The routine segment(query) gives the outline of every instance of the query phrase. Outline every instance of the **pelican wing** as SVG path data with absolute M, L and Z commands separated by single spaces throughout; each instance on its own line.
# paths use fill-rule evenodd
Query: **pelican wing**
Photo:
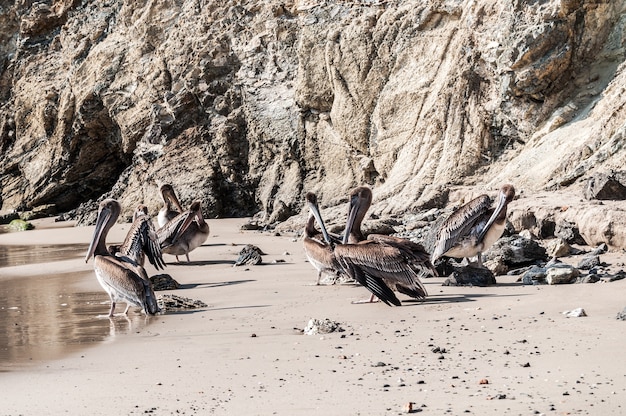
M 157 235 L 150 217 L 145 215 L 141 215 L 133 222 L 124 242 L 119 250 L 120 254 L 134 261 L 138 264 L 143 265 L 143 260 L 144 252 L 150 262 L 156 269 L 164 269 L 165 263 L 162 257 L 162 254 Z
M 427 293 L 419 278 L 420 274 L 431 271 L 428 267 L 422 263 L 412 261 L 406 252 L 390 243 L 386 243 L 378 241 L 367 240 L 357 244 L 340 245 L 335 248 L 336 256 L 348 273 L 354 274 L 354 278 L 361 283 L 358 278 L 365 278 L 366 282 L 382 282 L 385 288 L 380 289 L 391 303 L 398 304 L 391 300 L 397 300 L 397 296 L 390 297 L 385 289 L 393 293 L 389 286 L 395 287 L 401 292 L 420 299 L 426 297 Z
M 193 215 L 193 213 L 188 210 L 178 215 L 173 219 L 160 228 L 156 231 L 158 238 L 158 242 L 161 248 L 162 249 L 166 247 L 171 246 L 180 236 L 182 231 L 182 227 L 186 220 L 189 215 Z
M 467 235 L 474 226 L 476 221 L 490 209 L 491 205 L 491 199 L 486 195 L 481 195 L 461 207 L 450 216 L 441 226 L 438 232 L 436 243 L 431 258 L 433 262 L 441 257 L 456 244 L 458 240 Z
M 408 263 L 420 276 L 437 276 L 436 270 L 430 260 L 430 255 L 422 245 L 407 239 L 392 236 L 377 234 L 370 234 L 367 239 L 375 241 L 395 247 L 400 250 Z

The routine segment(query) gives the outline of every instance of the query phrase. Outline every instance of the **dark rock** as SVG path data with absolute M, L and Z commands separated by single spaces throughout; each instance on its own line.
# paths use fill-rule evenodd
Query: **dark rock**
M 524 273 L 521 278 L 521 282 L 525 285 L 544 284 L 546 276 L 547 270 L 546 268 L 534 265 L 530 267 L 531 268 Z
M 597 173 L 588 179 L 588 181 L 583 193 L 585 198 L 589 200 L 595 199 L 600 200 L 626 200 L 626 172 L 617 172 L 615 173 Z
M 16 212 L 8 212 L 10 213 L 6 213 L 0 214 L 0 224 L 8 224 L 12 221 L 20 218 L 18 213 Z
M 626 308 L 624 308 L 624 310 L 620 312 L 617 313 L 617 315 L 616 319 L 626 321 Z
M 508 271 L 507 274 L 508 275 L 520 275 L 530 270 L 534 267 L 540 267 L 536 265 L 532 265 L 530 266 L 529 266 L 518 268 L 513 269 Z
M 579 262 L 577 266 L 578 269 L 586 270 L 590 270 L 595 267 L 600 265 L 601 264 L 600 259 L 598 255 L 593 255 L 591 256 L 586 256 L 582 258 Z
M 626 278 L 626 272 L 625 272 L 621 270 L 616 273 L 617 274 L 611 275 L 609 275 L 607 280 L 610 282 L 621 280 L 625 278 Z
M 580 234 L 579 229 L 575 224 L 569 221 L 561 221 L 556 223 L 554 233 L 555 237 L 561 238 L 570 244 L 576 244 L 585 245 L 587 244 Z
M 264 254 L 259 248 L 253 245 L 248 244 L 240 251 L 239 256 L 235 262 L 234 266 L 247 265 L 256 265 L 261 264 L 262 260 L 261 255 Z
M 590 255 L 598 255 L 606 253 L 608 250 L 608 246 L 604 243 L 603 243 L 587 254 Z
M 495 260 L 500 257 L 506 265 L 510 267 L 517 267 L 534 263 L 538 261 L 545 261 L 549 258 L 546 253 L 546 249 L 541 246 L 536 242 L 530 239 L 522 237 L 518 235 L 501 238 L 483 255 L 483 260 Z
M 576 283 L 586 284 L 587 283 L 596 283 L 601 280 L 599 276 L 595 274 L 589 274 L 587 275 L 578 277 Z
M 152 282 L 153 288 L 156 291 L 180 289 L 180 284 L 168 274 L 159 274 L 150 277 L 150 281 Z M 109 250 L 111 250 L 111 246 L 109 246 Z
M 550 238 L 554 237 L 554 233 L 556 228 L 556 224 L 554 220 L 550 218 L 546 218 L 539 220 L 538 218 L 537 224 L 537 228 L 539 233 L 539 237 L 543 239 Z
M 450 276 L 444 281 L 443 286 L 478 286 L 483 287 L 497 284 L 494 274 L 489 269 L 470 266 L 465 267 L 459 266 L 453 266 L 454 270 Z
M 257 221 L 252 220 L 252 221 L 245 223 L 241 226 L 241 230 L 247 231 L 254 230 L 261 230 L 264 226 Z

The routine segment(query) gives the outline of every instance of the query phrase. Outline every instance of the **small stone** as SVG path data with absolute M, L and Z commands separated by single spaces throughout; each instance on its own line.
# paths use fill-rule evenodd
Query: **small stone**
M 584 309 L 580 307 L 570 311 L 564 311 L 563 314 L 567 317 L 586 317 L 587 315 Z
M 575 267 L 565 265 L 561 267 L 552 267 L 547 270 L 546 277 L 546 282 L 551 285 L 558 284 L 565 284 L 574 282 L 580 273 Z
M 546 251 L 548 255 L 555 258 L 567 256 L 570 254 L 571 248 L 567 241 L 561 238 L 556 238 L 558 239 L 553 240 L 549 243 Z
M 485 385 L 489 384 L 489 383 L 488 379 L 482 379 L 479 381 L 479 385 Z

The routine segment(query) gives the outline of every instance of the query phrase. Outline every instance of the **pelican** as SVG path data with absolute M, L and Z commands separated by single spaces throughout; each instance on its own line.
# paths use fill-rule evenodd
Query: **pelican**
M 110 254 L 106 247 L 106 236 L 120 214 L 121 208 L 120 203 L 113 199 L 106 199 L 100 203 L 94 234 L 84 262 L 87 262 L 93 254 L 94 260 L 94 269 L 99 283 L 108 294 L 111 300 L 111 306 L 108 317 L 114 316 L 116 302 L 121 301 L 126 302 L 127 306 L 124 314 L 126 315 L 131 305 L 139 307 L 148 315 L 153 315 L 159 312 L 155 294 L 145 269 L 141 266 L 122 257 L 117 257 Z
M 162 252 L 158 242 L 158 238 L 151 218 L 145 205 L 141 204 L 136 209 L 133 216 L 133 222 L 129 231 L 122 245 L 115 249 L 112 254 L 122 257 L 143 267 L 145 262 L 146 254 L 149 261 L 157 270 L 164 269 L 165 263 L 162 257 Z
M 179 261 L 178 256 L 185 254 L 188 262 L 190 262 L 188 253 L 203 244 L 209 236 L 209 226 L 205 221 L 202 214 L 200 201 L 194 201 L 191 205 L 189 210 L 183 212 L 157 230 L 158 239 L 163 253 L 171 254 L 176 256 L 177 261 Z
M 157 217 L 157 221 L 160 227 L 162 227 L 168 222 L 184 211 L 174 191 L 173 187 L 169 184 L 165 184 L 160 187 L 161 195 L 164 205 L 159 212 Z
M 478 267 L 483 267 L 481 254 L 500 238 L 504 230 L 507 212 L 507 205 L 514 199 L 515 190 L 512 184 L 505 184 L 501 188 L 497 198 L 497 204 L 495 208 L 491 208 L 492 202 L 488 195 L 481 195 L 462 206 L 449 217 L 441 226 L 438 231 L 435 246 L 431 258 L 432 263 L 443 257 L 468 258 L 477 256 Z
M 436 271 L 430 261 L 428 254 L 421 245 L 405 239 L 385 235 L 371 234 L 366 241 L 359 227 L 371 203 L 372 197 L 371 189 L 364 187 L 359 187 L 352 191 L 350 197 L 350 208 L 342 245 L 335 246 L 335 255 L 348 274 L 372 292 L 369 302 L 373 302 L 375 296 L 387 304 L 392 304 L 400 306 L 400 302 L 392 291 L 394 290 L 417 299 L 423 299 L 427 296 L 427 292 L 419 277 L 436 275 Z
M 318 276 L 316 285 L 319 285 L 323 272 L 337 276 L 344 272 L 335 258 L 333 252 L 333 245 L 341 242 L 330 236 L 326 229 L 321 216 L 317 202 L 317 197 L 313 192 L 308 192 L 305 197 L 310 211 L 308 220 L 304 230 L 304 237 L 303 244 L 306 257 L 313 266 L 318 272 Z M 321 233 L 315 227 L 315 220 L 320 224 Z

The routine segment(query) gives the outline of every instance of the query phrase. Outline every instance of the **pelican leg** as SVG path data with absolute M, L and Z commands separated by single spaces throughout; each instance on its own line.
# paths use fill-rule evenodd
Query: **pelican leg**
M 186 253 L 186 258 L 188 263 L 190 263 L 190 259 L 188 253 Z
M 124 315 L 126 315 L 127 317 L 129 309 L 131 305 L 132 304 L 128 303 L 127 304 L 126 308 L 123 314 Z
M 116 304 L 114 301 L 111 301 L 111 307 L 109 313 L 109 317 L 113 317 L 114 316 L 114 312 Z

